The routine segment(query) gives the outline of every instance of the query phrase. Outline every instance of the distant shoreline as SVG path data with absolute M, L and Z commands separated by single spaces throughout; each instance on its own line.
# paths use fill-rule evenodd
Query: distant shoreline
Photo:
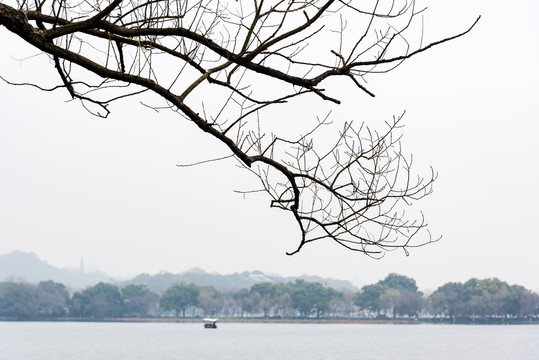
M 311 323 L 330 324 L 332 323 L 337 324 L 341 323 L 376 324 L 415 324 L 419 322 L 413 319 L 409 320 L 405 319 L 390 320 L 376 319 L 303 319 L 297 318 L 283 319 L 261 318 L 221 318 L 217 321 L 220 323 Z M 202 322 L 202 319 L 196 318 L 145 318 L 141 319 L 135 318 L 122 318 L 113 320 L 111 321 L 126 322 L 158 322 L 181 323 L 195 323 Z
M 302 324 L 302 323 L 309 324 L 389 324 L 400 325 L 423 324 L 465 325 L 539 325 L 539 320 L 531 321 L 527 321 L 512 319 L 503 321 L 500 319 L 497 321 L 478 319 L 474 322 L 470 321 L 461 321 L 453 322 L 448 319 L 441 320 L 439 319 L 351 319 L 305 319 L 295 318 L 283 319 L 261 318 L 223 318 L 218 320 L 221 323 L 278 323 L 291 324 L 295 323 Z M 141 319 L 133 318 L 121 318 L 110 321 L 121 322 L 157 322 L 180 323 L 193 323 L 202 322 L 202 319 L 196 318 L 145 318 Z
M 293 324 L 340 324 L 405 325 L 422 324 L 445 325 L 539 325 L 539 320 L 529 321 L 514 319 L 492 321 L 492 319 L 477 319 L 474 321 L 459 321 L 453 322 L 448 319 L 354 319 L 310 319 L 292 318 L 286 319 L 264 318 L 219 318 L 218 323 L 254 323 Z M 98 319 L 65 318 L 37 319 L 16 319 L 0 318 L 0 322 L 85 322 L 138 323 L 201 323 L 204 321 L 200 318 L 120 318 Z

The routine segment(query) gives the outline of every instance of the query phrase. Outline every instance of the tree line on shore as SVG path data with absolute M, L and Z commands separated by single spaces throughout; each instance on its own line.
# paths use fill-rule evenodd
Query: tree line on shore
M 415 280 L 402 275 L 391 274 L 377 283 L 363 286 L 359 292 L 347 289 L 337 290 L 318 282 L 308 282 L 301 280 L 285 283 L 264 282 L 255 284 L 249 288 L 220 290 L 210 286 L 199 286 L 193 283 L 175 283 L 159 294 L 152 291 L 145 285 L 128 285 L 121 287 L 103 282 L 71 294 L 63 284 L 51 281 L 42 281 L 38 285 L 18 282 L 0 282 L 0 319 L 7 320 L 69 319 L 96 320 L 122 318 L 174 317 L 191 318 L 211 316 L 237 318 L 304 318 L 327 319 L 415 319 L 419 318 L 453 322 L 498 321 L 536 321 L 539 317 L 539 295 L 519 285 L 511 285 L 496 278 L 482 279 L 472 278 L 464 283 L 452 282 L 445 284 L 428 296 L 418 290 Z

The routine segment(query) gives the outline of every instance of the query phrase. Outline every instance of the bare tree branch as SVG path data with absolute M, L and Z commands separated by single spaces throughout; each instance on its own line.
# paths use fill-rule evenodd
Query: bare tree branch
M 204 164 L 233 156 L 260 180 L 261 188 L 242 192 L 244 194 L 263 191 L 271 198 L 270 206 L 292 213 L 300 232 L 298 245 L 289 254 L 296 253 L 309 243 L 321 240 L 330 240 L 350 250 L 378 257 L 391 250 L 399 248 L 406 250 L 438 240 L 431 236 L 422 213 L 410 214 L 410 204 L 430 194 L 437 175 L 432 169 L 428 177 L 413 176 L 413 157 L 404 155 L 401 148 L 401 116 L 396 116 L 380 134 L 362 123 L 357 127 L 351 122 L 344 122 L 330 146 L 320 144 L 318 140 L 331 138 L 328 133 L 336 121 L 328 114 L 298 136 L 285 136 L 272 125 L 276 110 L 285 104 L 294 105 L 302 98 L 325 100 L 332 104 L 340 104 L 341 93 L 323 89 L 329 78 L 353 82 L 360 94 L 375 95 L 365 84 L 365 77 L 382 72 L 388 72 L 410 58 L 467 34 L 477 25 L 479 17 L 467 30 L 423 46 L 423 21 L 416 24 L 419 13 L 422 17 L 426 9 L 417 10 L 415 1 L 376 0 L 370 3 L 350 0 L 265 1 L 203 0 L 113 0 L 106 3 L 95 0 L 75 2 L 23 2 L 13 6 L 0 2 L 0 25 L 51 57 L 60 79 L 60 85 L 52 88 L 29 84 L 46 92 L 65 87 L 72 98 L 98 107 L 94 114 L 104 117 L 109 115 L 109 104 L 148 92 L 158 95 L 165 103 L 153 106 L 156 111 L 169 109 L 197 125 L 199 129 L 226 145 L 232 154 L 179 167 Z M 17 83 L 1 79 L 9 85 Z

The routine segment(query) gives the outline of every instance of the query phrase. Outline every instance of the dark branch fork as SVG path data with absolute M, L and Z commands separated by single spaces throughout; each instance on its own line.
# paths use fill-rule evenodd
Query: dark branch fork
M 330 77 L 350 78 L 356 87 L 371 96 L 375 96 L 363 83 L 363 77 L 369 73 L 389 71 L 404 61 L 429 49 L 467 34 L 476 25 L 479 18 L 464 32 L 412 49 L 404 34 L 424 10 L 416 11 L 413 0 L 396 9 L 395 1 L 390 1 L 389 9 L 384 11 L 382 0 L 375 1 L 370 9 L 363 9 L 352 0 L 260 1 L 245 2 L 202 0 L 193 3 L 189 0 L 114 0 L 108 3 L 85 1 L 71 7 L 65 1 L 45 0 L 32 5 L 25 1 L 16 8 L 0 2 L 0 24 L 51 57 L 62 83 L 72 98 L 97 105 L 106 112 L 96 112 L 100 117 L 109 115 L 108 104 L 149 90 L 164 99 L 171 108 L 226 145 L 237 159 L 260 179 L 263 190 L 272 197 L 271 206 L 292 212 L 302 236 L 294 254 L 308 243 L 327 238 L 349 249 L 377 257 L 394 248 L 413 248 L 433 241 L 422 214 L 415 220 L 408 220 L 402 207 L 429 194 L 436 176 L 434 172 L 427 178 L 411 179 L 412 161 L 403 155 L 400 148 L 400 137 L 396 136 L 402 116 L 396 117 L 383 134 L 372 133 L 365 125 L 356 130 L 349 121 L 345 124 L 334 144 L 320 155 L 320 149 L 314 146 L 312 138 L 331 123 L 326 117 L 304 135 L 291 139 L 261 132 L 260 115 L 267 115 L 273 105 L 288 103 L 309 94 L 339 105 L 340 100 L 328 94 L 320 85 Z M 209 116 L 203 102 L 201 110 L 190 99 L 208 86 L 217 86 L 222 95 L 220 107 Z M 332 26 L 334 17 L 339 18 L 338 45 L 322 53 L 318 50 L 309 54 L 310 44 Z M 72 63 L 105 80 L 93 84 L 77 79 L 82 76 Z M 363 30 L 347 44 L 345 29 L 347 23 L 363 25 Z M 273 95 L 257 83 L 265 80 L 278 81 L 282 90 L 278 95 Z M 414 241 L 422 229 L 428 233 L 426 240 Z M 114 96 L 103 99 L 97 94 L 117 91 Z M 385 22 L 403 20 L 400 27 Z M 168 63 L 153 65 L 164 58 Z M 207 100 L 212 108 L 218 101 Z M 398 50 L 400 55 L 387 55 Z

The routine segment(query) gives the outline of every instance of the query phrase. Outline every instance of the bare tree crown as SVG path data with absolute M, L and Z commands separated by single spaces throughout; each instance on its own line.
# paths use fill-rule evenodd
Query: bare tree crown
M 353 84 L 361 94 L 375 96 L 365 85 L 364 77 L 370 74 L 390 71 L 407 59 L 432 47 L 459 37 L 470 31 L 477 22 L 462 33 L 427 44 L 422 44 L 422 30 L 412 42 L 408 33 L 425 10 L 416 8 L 415 0 L 376 0 L 370 1 L 340 0 L 269 1 L 259 0 L 117 0 L 110 1 L 19 0 L 12 6 L 0 2 L 0 24 L 51 57 L 61 82 L 58 87 L 43 90 L 65 88 L 73 99 L 78 99 L 93 115 L 108 117 L 110 104 L 121 99 L 152 93 L 163 101 L 155 109 L 170 109 L 226 145 L 236 159 L 260 179 L 261 189 L 271 196 L 271 206 L 290 212 L 297 222 L 300 232 L 299 245 L 290 254 L 296 253 L 307 243 L 327 238 L 349 249 L 378 257 L 388 250 L 420 246 L 433 241 L 422 215 L 409 218 L 406 211 L 409 204 L 429 194 L 436 176 L 433 170 L 427 178 L 412 176 L 412 160 L 402 153 L 398 133 L 402 116 L 395 116 L 382 134 L 345 121 L 328 148 L 317 146 L 313 140 L 331 121 L 329 115 L 318 118 L 311 128 L 291 139 L 269 125 L 274 107 L 286 103 L 293 104 L 303 98 L 339 104 L 339 93 L 326 91 L 323 86 L 330 77 Z

